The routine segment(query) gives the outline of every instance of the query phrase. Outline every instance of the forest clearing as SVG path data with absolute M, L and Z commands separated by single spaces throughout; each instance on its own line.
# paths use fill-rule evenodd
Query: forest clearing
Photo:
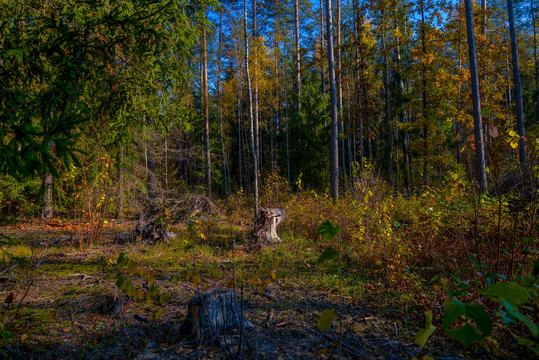
M 0 1 L 0 356 L 7 359 L 403 359 L 415 360 L 530 359 L 539 357 L 538 181 L 539 177 L 539 66 L 536 31 L 538 8 L 533 0 L 253 0 L 233 1 L 197 0 L 45 0 Z

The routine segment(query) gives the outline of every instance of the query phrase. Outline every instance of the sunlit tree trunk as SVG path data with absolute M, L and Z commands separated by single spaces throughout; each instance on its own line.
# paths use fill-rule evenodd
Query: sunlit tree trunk
M 465 6 L 467 32 L 471 80 L 472 98 L 474 125 L 477 165 L 477 174 L 481 192 L 487 191 L 487 178 L 485 164 L 485 152 L 482 128 L 481 107 L 477 63 L 475 40 L 473 20 L 473 12 L 471 0 L 464 0 Z
M 219 9 L 219 33 L 218 56 L 218 66 L 217 83 L 218 99 L 219 113 L 220 133 L 221 143 L 223 162 L 223 172 L 224 178 L 225 192 L 228 197 L 229 194 L 229 187 L 228 166 L 227 155 L 225 152 L 224 140 L 223 127 L 223 110 L 222 91 L 221 84 L 222 60 L 221 62 L 222 54 L 222 19 L 224 10 L 222 6 Z
M 252 82 L 253 82 L 253 108 L 254 124 L 255 150 L 257 154 L 256 159 L 256 173 L 258 174 L 260 168 L 261 156 L 261 149 L 259 129 L 259 93 L 257 73 L 258 71 L 258 55 L 257 22 L 257 4 L 256 0 L 253 0 L 252 7 L 253 5 L 253 38 L 255 39 L 254 46 L 254 70 Z
M 249 70 L 249 47 L 247 33 L 247 7 L 246 0 L 244 0 L 244 32 L 245 54 L 245 63 L 249 102 L 250 133 L 251 141 L 251 147 L 253 159 L 254 179 L 254 201 L 255 219 L 257 218 L 259 213 L 258 198 L 258 173 L 256 163 L 257 165 L 257 154 L 255 146 L 255 138 L 253 122 L 253 102 L 252 95 L 251 80 Z
M 331 195 L 334 200 L 337 200 L 339 196 L 339 170 L 338 139 L 337 104 L 334 59 L 333 28 L 332 20 L 331 1 L 329 0 L 325 0 L 326 20 L 327 47 L 329 75 L 330 97 L 331 131 Z
M 52 193 L 53 181 L 53 177 L 51 173 L 47 172 L 43 176 L 43 187 L 44 191 L 43 195 L 43 199 L 42 218 L 45 219 L 52 219 L 53 215 L 52 200 L 53 202 Z

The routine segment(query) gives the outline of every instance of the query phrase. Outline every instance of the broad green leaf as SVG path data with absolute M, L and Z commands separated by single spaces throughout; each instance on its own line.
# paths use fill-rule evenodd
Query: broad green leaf
M 138 272 L 137 267 L 134 261 L 130 260 L 129 261 L 127 267 L 129 275 L 131 276 L 135 275 Z
M 446 307 L 443 317 L 443 326 L 445 331 L 452 337 L 462 343 L 465 348 L 474 342 L 482 339 L 491 334 L 493 325 L 491 317 L 489 316 L 484 307 L 470 304 L 465 304 L 456 299 L 454 299 L 450 305 Z M 460 318 L 462 318 L 466 321 L 464 325 L 452 331 L 451 327 L 455 321 Z M 472 318 L 475 322 L 476 328 L 470 325 L 467 320 Z
M 318 320 L 318 329 L 323 331 L 327 330 L 331 327 L 333 319 L 335 318 L 335 310 L 333 309 L 325 309 L 320 316 Z
M 317 229 L 317 233 L 323 236 L 326 240 L 330 241 L 335 239 L 336 235 L 342 232 L 342 230 L 339 225 L 333 225 L 331 221 L 327 220 L 321 224 L 320 225 Z
M 125 279 L 121 276 L 119 276 L 116 281 L 116 286 L 122 291 L 124 290 L 125 286 Z
M 320 264 L 328 260 L 330 260 L 338 256 L 339 255 L 338 251 L 331 247 L 329 247 L 321 253 L 316 262 L 318 264 Z
M 492 110 L 488 107 L 482 107 L 481 112 L 481 116 L 485 118 L 490 117 L 492 114 Z
M 534 337 L 539 337 L 539 329 L 537 325 L 522 314 L 520 312 L 517 308 L 505 300 L 502 300 L 502 304 L 507 311 L 507 313 L 509 316 L 521 321 L 522 322 L 526 325 Z
M 119 254 L 117 261 L 117 263 L 119 267 L 123 267 L 127 265 L 129 261 L 129 259 L 123 252 Z
M 511 304 L 515 306 L 528 302 L 529 298 L 529 291 L 525 288 L 521 286 L 514 282 L 509 282 L 507 283 L 494 283 L 489 285 L 483 289 L 479 290 L 478 292 L 483 295 L 488 297 L 497 302 L 500 303 L 504 300 Z
M 436 326 L 433 326 L 432 323 L 433 316 L 431 311 L 426 311 L 425 314 L 425 328 L 419 330 L 419 331 L 416 335 L 415 339 L 415 343 L 422 347 L 424 347 L 436 329 Z

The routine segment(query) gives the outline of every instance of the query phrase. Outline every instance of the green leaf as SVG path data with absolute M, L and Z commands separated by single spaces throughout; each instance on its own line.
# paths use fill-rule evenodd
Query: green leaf
M 155 321 L 159 320 L 159 319 L 163 313 L 163 310 L 158 310 L 152 313 L 152 319 Z
M 132 276 L 134 275 L 138 272 L 137 267 L 134 261 L 130 260 L 129 261 L 127 265 L 128 272 L 130 276 Z
M 522 314 L 520 312 L 517 308 L 510 303 L 508 302 L 504 299 L 503 301 L 502 299 L 502 304 L 507 311 L 507 314 L 511 317 L 521 321 L 522 322 L 526 325 L 534 337 L 539 337 L 539 330 L 538 326 Z
M 481 116 L 485 118 L 490 117 L 492 114 L 492 110 L 490 108 L 486 107 L 482 107 L 481 112 Z
M 124 290 L 126 286 L 126 279 L 125 279 L 121 276 L 119 276 L 116 281 L 116 285 L 121 291 L 125 291 Z
M 119 254 L 117 261 L 117 263 L 119 267 L 123 267 L 127 265 L 129 261 L 129 259 L 123 252 Z
M 324 262 L 332 259 L 338 256 L 339 254 L 339 252 L 333 248 L 332 247 L 328 247 L 327 249 L 322 252 L 316 261 L 317 264 L 320 264 Z
M 0 332 L 1 334 L 1 338 L 5 340 L 9 339 L 14 337 L 14 333 L 8 330 L 4 330 Z
M 342 230 L 339 225 L 333 225 L 331 221 L 327 220 L 321 224 L 320 225 L 317 229 L 317 233 L 323 236 L 326 240 L 330 241 L 335 239 L 336 235 L 342 232 Z
M 461 343 L 465 348 L 475 341 L 478 341 L 491 334 L 493 325 L 492 324 L 492 319 L 486 311 L 484 307 L 470 304 L 465 304 L 456 299 L 454 299 L 450 305 L 446 307 L 443 317 L 443 328 L 449 335 Z M 464 325 L 452 331 L 451 327 L 455 321 L 460 318 L 462 318 L 466 321 Z M 476 328 L 471 325 L 467 320 L 471 319 L 475 321 Z
M 478 291 L 481 294 L 488 297 L 497 302 L 500 303 L 504 300 L 511 304 L 515 306 L 528 302 L 529 298 L 529 291 L 525 288 L 521 286 L 514 282 L 510 282 L 506 283 L 494 283 Z
M 424 348 L 426 344 L 436 329 L 436 326 L 433 326 L 432 323 L 433 316 L 431 311 L 425 311 L 425 328 L 421 329 L 420 330 L 416 335 L 415 339 L 415 343 Z
M 320 316 L 318 320 L 318 324 L 317 325 L 319 330 L 325 331 L 329 329 L 331 327 L 333 319 L 335 318 L 335 310 L 333 309 L 325 309 Z

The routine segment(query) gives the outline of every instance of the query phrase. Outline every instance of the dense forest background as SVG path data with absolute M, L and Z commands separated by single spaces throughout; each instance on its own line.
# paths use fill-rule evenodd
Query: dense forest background
M 205 201 L 207 218 L 199 230 L 200 241 L 217 241 L 216 217 L 222 216 L 241 228 L 235 242 L 242 243 L 261 208 L 281 207 L 287 214 L 282 226 L 284 242 L 302 249 L 321 264 L 330 260 L 368 275 L 415 300 L 413 287 L 432 286 L 432 302 L 442 302 L 457 315 L 443 325 L 447 333 L 465 345 L 487 338 L 492 330 L 465 300 L 489 297 L 491 316 L 499 302 L 501 326 L 513 335 L 523 354 L 538 354 L 537 305 L 537 191 L 539 143 L 539 63 L 537 57 L 537 4 L 532 0 L 459 0 L 357 0 L 131 1 L 0 0 L 0 220 L 6 226 L 37 219 L 75 221 L 81 249 L 100 243 L 111 222 L 161 216 L 181 223 L 176 230 L 190 239 L 192 227 L 184 228 L 181 221 L 203 215 L 192 211 L 195 202 Z M 7 240 L 3 245 L 5 269 L 19 256 Z M 461 316 L 478 322 L 459 333 L 450 325 Z M 358 284 L 331 283 L 337 293 L 354 292 Z M 332 274 L 341 279 L 346 277 L 339 264 Z M 425 344 L 432 334 L 427 319 Z M 506 284 L 501 288 L 487 288 L 494 284 Z

